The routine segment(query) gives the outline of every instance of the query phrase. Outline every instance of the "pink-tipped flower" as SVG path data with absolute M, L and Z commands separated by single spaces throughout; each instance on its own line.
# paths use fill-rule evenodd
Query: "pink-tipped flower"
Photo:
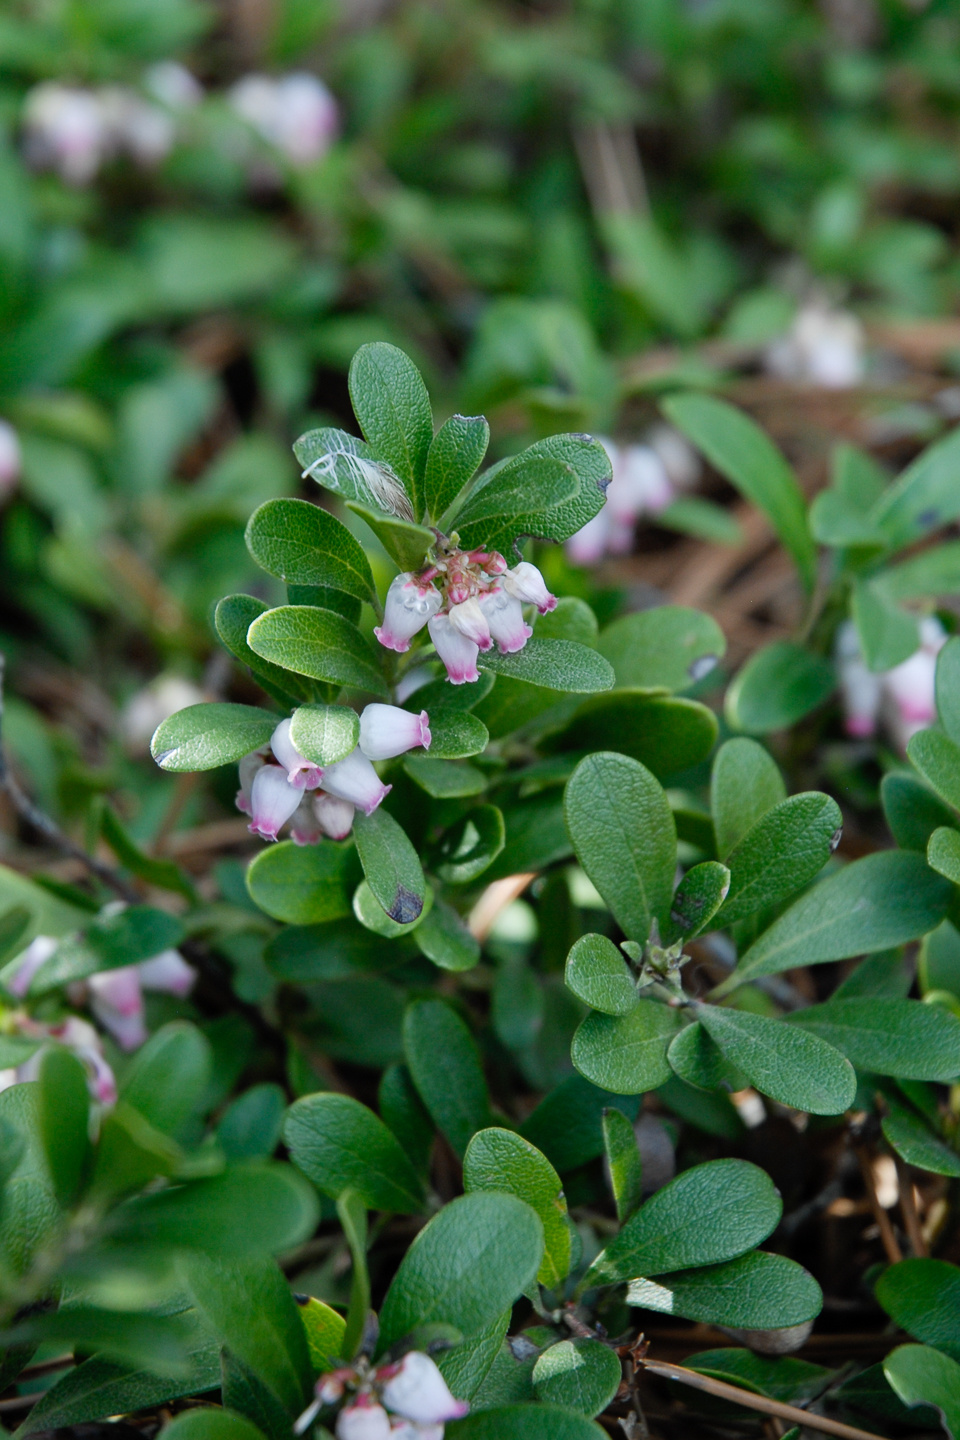
M 368 815 L 372 814 L 392 787 L 383 784 L 369 759 L 357 747 L 344 759 L 325 769 L 323 787 L 327 793 L 362 810 Z
M 51 936 L 37 935 L 18 958 L 19 963 L 16 970 L 6 984 L 7 991 L 18 999 L 25 997 L 35 976 L 44 963 L 57 949 L 59 941 Z
M 572 563 L 591 566 L 598 564 L 603 558 L 606 552 L 610 526 L 610 519 L 605 505 L 585 525 L 565 542 L 565 550 Z
M 318 820 L 314 806 L 314 801 L 319 791 L 305 792 L 290 822 L 289 836 L 297 846 L 304 846 L 317 843 L 323 838 L 324 832 Z
M 238 767 L 240 787 L 237 792 L 235 801 L 237 808 L 247 815 L 253 815 L 251 796 L 253 783 L 257 774 L 267 763 L 262 751 L 255 751 L 243 757 L 240 761 Z
M 471 597 L 460 603 L 451 605 L 448 612 L 451 625 L 463 636 L 477 645 L 479 650 L 485 652 L 491 649 L 493 643 L 486 618 L 477 598 Z
M 657 514 L 674 500 L 674 491 L 665 466 L 659 455 L 650 446 L 637 444 L 626 446 L 620 449 L 612 480 L 607 492 L 607 506 L 616 522 L 630 525 L 642 514 Z
M 15 486 L 21 474 L 22 462 L 22 454 L 18 434 L 14 427 L 4 420 L 0 420 L 0 498 L 5 497 Z
M 443 1424 L 418 1424 L 398 1417 L 391 1420 L 391 1440 L 444 1440 L 444 1432 L 445 1428 Z
M 323 834 L 334 840 L 345 840 L 352 830 L 355 808 L 353 803 L 320 790 L 313 797 L 313 809 L 318 824 Z
M 478 598 L 491 635 L 502 654 L 515 653 L 522 649 L 533 632 L 524 619 L 521 601 L 499 586 L 486 592 Z
M 181 998 L 189 995 L 197 979 L 197 971 L 185 961 L 178 950 L 169 948 L 146 960 L 138 963 L 136 967 L 141 987 L 154 992 L 171 994 Z
M 299 753 L 290 737 L 291 719 L 284 719 L 276 728 L 271 738 L 271 748 L 276 759 L 286 770 L 289 784 L 300 790 L 317 788 L 321 784 L 323 773 L 322 768 L 317 766 Z
M 129 1051 L 137 1048 L 147 1040 L 142 992 L 136 966 L 126 966 L 91 975 L 87 983 L 90 995 L 90 1008 L 98 1022 L 112 1035 L 122 1050 Z
M 530 562 L 523 561 L 503 574 L 502 583 L 505 589 L 523 602 L 534 603 L 541 614 L 548 613 L 556 608 L 557 600 L 547 589 L 542 575 L 538 568 Z
M 402 1418 L 420 1424 L 436 1424 L 461 1417 L 469 1411 L 469 1403 L 454 1398 L 435 1362 L 425 1353 L 413 1350 L 404 1355 L 398 1364 L 384 1367 L 380 1373 L 386 1379 L 381 1388 L 381 1396 L 388 1409 Z
M 391 1426 L 387 1413 L 371 1395 L 362 1393 L 356 1396 L 352 1403 L 344 1407 L 338 1415 L 335 1433 L 338 1440 L 391 1440 Z
M 27 96 L 25 108 L 25 140 L 27 161 L 36 167 L 55 169 L 64 181 L 75 186 L 87 185 L 94 177 L 109 145 L 109 139 L 98 97 L 91 91 L 53 81 L 45 81 L 35 87 Z
M 409 651 L 411 638 L 420 631 L 438 611 L 442 603 L 442 596 L 432 583 L 421 585 L 410 571 L 395 577 L 388 590 L 385 602 L 383 624 L 374 628 L 374 633 L 381 644 L 399 653 Z
M 297 808 L 303 792 L 289 784 L 285 771 L 279 765 L 265 764 L 255 775 L 251 790 L 251 823 L 248 827 L 252 833 L 269 840 L 276 840 L 279 829 L 292 815 Z
M 429 748 L 431 741 L 428 712 L 424 710 L 417 715 L 392 705 L 373 703 L 366 706 L 360 717 L 359 749 L 372 761 L 384 760 L 398 756 L 420 746 Z
M 429 633 L 439 656 L 446 668 L 448 678 L 452 684 L 471 683 L 479 679 L 476 662 L 479 654 L 479 647 L 456 629 L 451 623 L 448 615 L 440 614 L 433 616 L 429 622 Z
M 24 1027 L 24 1033 L 46 1034 L 72 1051 L 88 1070 L 88 1085 L 93 1098 L 103 1105 L 113 1105 L 117 1098 L 117 1088 L 113 1072 L 103 1055 L 101 1039 L 92 1025 L 78 1017 L 72 1016 L 58 1025 L 48 1026 L 33 1024 Z M 25 1079 L 37 1077 L 21 1073 L 20 1078 Z M 38 1057 L 31 1057 L 31 1064 Z

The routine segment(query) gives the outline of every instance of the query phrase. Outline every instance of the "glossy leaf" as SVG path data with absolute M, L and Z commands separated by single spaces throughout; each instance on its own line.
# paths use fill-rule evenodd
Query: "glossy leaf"
M 448 799 L 463 798 L 481 794 L 487 787 L 487 777 L 477 767 L 438 758 L 431 754 L 412 753 L 404 758 L 403 767 L 407 775 L 424 791 L 434 799 Z M 473 716 L 462 716 L 457 719 L 474 720 Z
M 579 493 L 580 481 L 575 471 L 560 459 L 522 452 L 517 456 L 491 468 L 480 478 L 457 507 L 453 522 L 463 547 L 469 549 L 480 546 L 509 553 L 518 535 L 535 535 L 544 539 L 560 539 L 549 529 L 552 512 Z
M 617 690 L 611 694 L 598 696 L 581 706 L 558 742 L 568 751 L 605 749 L 615 742 L 619 752 L 638 760 L 663 781 L 698 764 L 709 755 L 716 741 L 718 730 L 716 717 L 708 707 L 690 699 L 651 695 L 639 690 Z
M 619 1388 L 622 1372 L 621 1363 L 614 1349 L 591 1337 L 572 1340 L 564 1340 L 547 1348 L 538 1358 L 533 1371 L 534 1390 L 538 1401 L 562 1405 L 575 1412 L 592 1418 L 605 1410 Z
M 370 889 L 388 916 L 399 924 L 408 924 L 420 917 L 423 908 L 425 893 L 425 883 L 418 856 L 404 830 L 390 814 L 381 807 L 368 816 L 358 812 L 355 817 L 353 831 L 358 854 Z
M 465 758 L 484 753 L 489 739 L 489 734 L 485 725 L 475 715 L 447 707 L 428 709 L 431 733 L 430 758 L 440 760 Z
M 604 1149 L 602 1119 L 604 1110 L 612 1106 L 620 1110 L 632 1121 L 640 1108 L 636 1097 L 617 1097 L 592 1084 L 580 1075 L 569 1075 L 550 1092 L 520 1126 L 520 1132 L 545 1153 L 560 1173 L 574 1169 L 601 1155 Z
M 765 814 L 786 798 L 786 788 L 779 768 L 769 753 L 759 742 L 743 737 L 735 737 L 725 742 L 718 751 L 714 761 L 711 778 L 711 806 L 718 856 L 722 861 Z
M 478 1192 L 451 1201 L 418 1233 L 406 1253 L 388 1291 L 380 1313 L 380 1343 L 383 1348 L 408 1335 L 415 1327 L 437 1323 L 451 1324 L 468 1337 L 496 1320 L 534 1281 L 543 1256 L 543 1226 L 535 1212 L 512 1194 Z
M 700 611 L 681 606 L 663 605 L 621 616 L 603 630 L 597 649 L 613 666 L 618 687 L 643 688 L 674 693 L 684 690 L 699 682 L 714 668 L 725 652 L 726 642 L 722 631 L 712 617 Z
M 579 860 L 627 936 L 645 944 L 653 918 L 665 919 L 669 912 L 676 859 L 676 843 L 673 816 L 663 789 L 649 771 L 636 761 L 615 753 L 601 752 L 581 760 L 567 786 L 564 799 L 565 822 Z
M 90 1155 L 89 1122 L 90 1103 L 86 1071 L 78 1059 L 62 1046 L 50 1046 L 41 1060 L 39 1079 L 39 1119 L 40 1133 L 53 1186 L 59 1205 L 70 1208 L 79 1196 Z
M 427 554 L 436 539 L 433 531 L 406 519 L 383 514 L 377 509 L 361 505 L 353 501 L 347 501 L 347 507 L 368 526 L 402 571 L 414 571 L 421 568 Z
M 790 641 L 777 641 L 755 652 L 737 674 L 727 693 L 726 714 L 732 728 L 754 734 L 765 734 L 793 726 L 826 701 L 836 689 L 836 677 L 832 666 L 800 645 Z
M 496 674 L 511 677 L 529 684 L 574 693 L 589 693 L 608 690 L 614 685 L 614 674 L 611 666 L 595 651 L 577 642 L 559 639 L 542 639 L 535 636 L 517 653 L 503 656 L 494 648 L 478 657 L 478 667 Z
M 706 861 L 689 869 L 675 892 L 670 909 L 669 926 L 662 939 L 668 942 L 681 936 L 691 937 L 704 930 L 722 908 L 728 895 L 731 883 L 731 870 L 716 861 Z
M 350 502 L 379 511 L 390 509 L 391 513 L 413 513 L 410 499 L 400 479 L 392 474 L 388 464 L 385 471 L 379 463 L 384 457 L 375 455 L 373 448 L 364 441 L 344 431 L 328 427 L 322 427 L 302 434 L 292 446 L 296 457 L 304 469 L 304 476 L 308 475 L 320 485 Z
M 357 745 L 359 738 L 359 716 L 346 705 L 316 705 L 299 706 L 291 716 L 290 740 L 302 756 L 320 766 L 332 765 L 350 754 Z
M 931 868 L 956 885 L 960 883 L 960 832 L 950 826 L 937 828 L 930 837 L 927 849 L 927 860 Z
M 753 914 L 767 906 L 776 905 L 814 878 L 824 866 L 840 838 L 842 816 L 838 806 L 830 797 L 819 792 L 808 792 L 785 799 L 761 817 L 726 858 L 730 873 L 729 891 L 716 916 L 717 926 L 727 925 Z
M 655 1089 L 669 1078 L 670 1068 L 667 1062 L 667 1052 L 670 1041 L 682 1024 L 676 1009 L 645 999 L 626 1015 L 616 1017 L 593 1011 L 580 1025 L 574 1036 L 571 1048 L 571 1059 L 579 1073 L 597 1085 L 616 1094 L 637 1094 Z
M 172 772 L 200 771 L 239 761 L 246 754 L 268 743 L 280 717 L 255 707 L 223 702 L 212 702 L 189 706 L 176 713 L 158 727 L 151 742 L 151 755 L 161 768 Z
M 960 1359 L 960 1270 L 955 1265 L 941 1259 L 910 1257 L 886 1268 L 875 1283 L 875 1292 L 877 1300 L 896 1325 L 916 1339 L 946 1352 L 956 1359 Z
M 607 937 L 597 934 L 586 934 L 576 941 L 567 958 L 565 970 L 565 983 L 577 996 L 594 1009 L 609 1015 L 626 1015 L 638 1002 L 638 993 L 623 953 Z
M 379 670 L 375 665 L 368 645 L 358 629 L 342 616 L 333 611 L 317 607 L 286 605 L 267 611 L 252 623 L 248 632 L 248 642 L 252 650 L 263 658 L 288 670 L 336 685 L 347 685 L 387 699 L 388 692 Z
M 125 1072 L 120 1089 L 120 1099 L 131 1106 L 161 1134 L 178 1137 L 200 1112 L 213 1069 L 213 1056 L 210 1043 L 197 1027 L 185 1021 L 174 1021 L 161 1028 L 140 1048 Z
M 785 1328 L 803 1323 L 814 1318 L 822 1308 L 823 1298 L 817 1282 L 801 1266 L 781 1255 L 755 1251 L 723 1264 L 659 1277 L 655 1280 L 637 1279 L 628 1288 L 627 1303 L 661 1313 L 676 1315 L 701 1323 L 759 1330 Z
M 480 959 L 480 944 L 452 907 L 443 902 L 437 902 L 413 933 L 418 947 L 423 954 L 441 969 L 458 972 L 472 968 Z
M 370 1209 L 413 1214 L 423 1207 L 423 1191 L 417 1176 L 391 1131 L 372 1111 L 350 1096 L 333 1093 L 320 1093 L 303 1097 L 290 1107 L 282 1130 L 293 1161 L 321 1191 L 336 1199 L 346 1188 L 355 1191 Z
M 215 611 L 215 628 L 223 644 L 238 660 L 253 672 L 258 682 L 268 693 L 285 705 L 291 702 L 312 700 L 316 698 L 316 684 L 311 680 L 294 674 L 256 654 L 250 647 L 247 637 L 251 624 L 266 612 L 268 607 L 259 600 L 247 595 L 232 595 L 220 600 Z
M 697 1009 L 699 1021 L 718 1047 L 756 1089 L 785 1105 L 814 1114 L 841 1114 L 852 1104 L 856 1090 L 856 1077 L 849 1061 L 833 1047 L 814 1033 L 809 1033 L 767 1016 L 704 1005 Z
M 474 475 L 482 462 L 489 443 L 490 429 L 484 416 L 467 417 L 457 414 L 450 417 L 441 427 L 433 439 L 427 456 L 424 480 L 424 500 L 427 514 L 437 519 L 451 506 Z
M 428 394 L 419 370 L 402 350 L 381 341 L 359 347 L 351 362 L 348 381 L 352 405 L 364 436 L 379 460 L 386 462 L 404 483 L 416 516 L 422 509 L 424 471 L 433 436 L 432 413 Z
M 342 523 L 321 507 L 304 500 L 283 498 L 268 501 L 251 514 L 246 531 L 246 542 L 251 555 L 263 569 L 289 584 L 333 588 L 375 605 L 377 598 L 369 563 L 361 545 Z
M 642 1161 L 633 1124 L 621 1111 L 611 1107 L 603 1111 L 604 1149 L 610 1185 L 613 1193 L 618 1219 L 622 1225 L 639 1206 L 642 1198 Z
M 742 1160 L 725 1159 L 694 1166 L 666 1184 L 641 1206 L 593 1263 L 579 1286 L 582 1291 L 596 1285 L 616 1284 L 640 1275 L 653 1275 L 728 1261 L 754 1248 L 777 1227 L 783 1206 L 769 1176 L 759 1167 Z
M 403 1038 L 406 1063 L 420 1096 L 435 1122 L 459 1155 L 463 1155 L 474 1133 L 489 1123 L 489 1099 L 477 1048 L 463 1020 L 442 999 L 417 1000 L 408 1007 L 404 1020 Z
M 960 1020 L 945 1010 L 913 1000 L 871 997 L 860 999 L 834 999 L 794 1013 L 791 1022 L 829 1042 L 861 1070 L 900 1078 L 940 1082 L 954 1081 L 960 1074 Z
M 346 880 L 352 856 L 348 848 L 329 842 L 300 847 L 288 840 L 264 849 L 255 856 L 246 873 L 246 885 L 252 900 L 267 914 L 278 920 L 295 925 L 309 925 L 337 919 L 350 913 L 351 902 Z
M 882 1119 L 882 1128 L 884 1137 L 894 1150 L 909 1164 L 932 1173 L 960 1179 L 960 1155 L 933 1132 L 925 1120 L 906 1109 L 896 1109 Z
M 169 1440 L 263 1440 L 263 1432 L 243 1415 L 230 1409 L 207 1406 L 183 1411 L 164 1427 L 169 1433 Z
M 889 1354 L 883 1363 L 884 1374 L 899 1399 L 907 1406 L 931 1405 L 939 1411 L 949 1434 L 954 1437 L 960 1436 L 960 1363 L 930 1346 L 902 1345 Z
M 893 947 L 921 937 L 941 922 L 951 901 L 952 886 L 929 870 L 924 857 L 913 852 L 885 851 L 862 857 L 819 883 L 793 903 L 788 910 L 767 929 L 745 954 L 733 975 L 713 992 L 718 996 L 757 976 L 779 973 L 797 966 L 822 963 Z
M 544 1235 L 544 1253 L 537 1275 L 540 1283 L 551 1289 L 556 1288 L 570 1271 L 572 1232 L 560 1178 L 553 1166 L 537 1148 L 514 1132 L 495 1127 L 479 1130 L 472 1138 L 464 1156 L 463 1169 L 464 1187 L 467 1194 L 479 1191 L 498 1191 L 514 1195 L 535 1210 L 542 1223 Z
M 465 547 L 484 544 L 508 551 L 519 533 L 536 533 L 559 542 L 570 537 L 601 509 L 612 472 L 609 458 L 599 442 L 586 435 L 559 434 L 537 442 L 509 460 L 491 468 L 470 491 L 462 505 L 445 519 L 456 528 Z M 501 531 L 494 530 L 488 518 L 473 518 L 480 513 L 472 508 L 488 487 L 492 493 L 483 503 L 484 512 L 494 507 L 498 496 L 506 496 L 508 485 L 515 490 L 522 511 L 511 511 L 513 519 L 505 520 Z M 539 475 L 541 485 L 547 486 L 546 476 L 554 475 L 554 503 L 545 509 L 531 505 L 525 497 L 525 477 Z M 533 511 L 532 520 L 537 529 L 523 531 L 522 510 Z M 566 493 L 561 500 L 560 474 L 567 476 Z
M 734 1091 L 746 1088 L 748 1082 L 731 1060 L 714 1042 L 704 1027 L 697 1020 L 680 1030 L 671 1043 L 668 1052 L 668 1060 L 671 1067 L 686 1084 L 706 1090 L 715 1090 L 722 1087 Z

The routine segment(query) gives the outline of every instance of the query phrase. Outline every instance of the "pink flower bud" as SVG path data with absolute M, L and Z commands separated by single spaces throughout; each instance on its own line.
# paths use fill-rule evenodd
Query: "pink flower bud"
M 343 840 L 351 833 L 355 810 L 354 804 L 321 790 L 313 795 L 313 809 L 318 824 L 323 834 L 334 840 Z
M 885 708 L 886 717 L 894 739 L 901 750 L 905 750 L 907 742 L 918 731 L 934 723 L 936 719 L 935 688 L 936 657 L 922 647 L 900 665 L 887 672 L 882 678 L 882 688 L 888 704 Z
M 90 1007 L 96 1019 L 114 1038 L 122 1050 L 128 1051 L 138 1048 L 147 1038 L 140 981 L 136 966 L 126 966 L 101 972 L 89 977 Z
M 451 605 L 449 612 L 450 623 L 460 634 L 478 646 L 479 650 L 485 652 L 489 650 L 493 643 L 485 615 L 477 598 L 471 598 L 461 603 Z
M 358 747 L 344 759 L 324 770 L 323 788 L 327 793 L 362 810 L 368 815 L 372 814 L 392 787 L 383 784 L 369 760 Z
M 338 1440 L 391 1440 L 391 1430 L 389 1418 L 386 1412 L 370 1395 L 359 1394 L 351 1404 L 344 1407 L 338 1416 L 335 1433 Z
M 59 941 L 51 936 L 37 935 L 18 958 L 18 967 L 6 984 L 6 988 L 10 994 L 21 1000 L 26 995 L 35 976 L 41 967 L 57 949 Z
M 269 840 L 276 840 L 279 829 L 292 816 L 300 801 L 302 792 L 289 784 L 285 772 L 279 765 L 265 764 L 255 775 L 251 791 L 251 806 L 252 820 L 249 828 L 252 833 Z
M 533 632 L 524 620 L 521 602 L 501 587 L 483 593 L 479 598 L 479 603 L 488 625 L 491 636 L 496 641 L 501 653 L 508 654 L 521 650 Z
M 392 758 L 420 746 L 429 748 L 431 741 L 428 712 L 424 710 L 415 715 L 396 706 L 379 703 L 373 703 L 366 706 L 361 715 L 359 748 L 372 762 Z
M 22 464 L 21 446 L 17 432 L 8 422 L 0 419 L 0 498 L 5 497 L 15 486 L 20 476 Z
M 442 603 L 442 595 L 432 584 L 421 586 L 410 571 L 395 577 L 388 590 L 385 602 L 383 624 L 373 630 L 381 645 L 400 653 L 409 651 L 411 638 L 421 630 L 438 611 Z
M 410 1350 L 396 1366 L 384 1367 L 385 1381 L 381 1388 L 381 1396 L 385 1405 L 396 1415 L 419 1424 L 436 1424 L 461 1417 L 469 1411 L 469 1403 L 453 1397 L 437 1365 L 426 1353 Z
M 178 950 L 171 948 L 159 953 L 155 956 L 137 964 L 136 968 L 141 986 L 147 990 L 184 997 L 190 993 L 196 981 L 197 973 L 194 968 L 185 961 Z
M 508 566 L 507 562 L 503 555 L 495 551 L 490 553 L 482 562 L 484 570 L 491 576 L 498 576 L 503 574 L 507 570 Z
M 289 784 L 300 790 L 317 788 L 321 784 L 323 773 L 322 769 L 301 755 L 290 738 L 291 719 L 284 719 L 276 728 L 271 738 L 271 748 L 276 759 L 286 770 Z
M 240 785 L 235 801 L 237 808 L 247 815 L 252 815 L 251 795 L 252 785 L 257 773 L 267 763 L 261 751 L 255 751 L 243 757 L 240 761 L 238 767 Z
M 446 668 L 449 681 L 455 684 L 473 682 L 479 679 L 476 663 L 480 648 L 460 633 L 451 623 L 448 615 L 440 614 L 433 616 L 429 622 L 429 633 L 439 656 Z
M 542 615 L 556 609 L 557 600 L 547 589 L 541 573 L 532 563 L 523 561 L 505 572 L 502 578 L 502 584 L 507 591 L 522 601 L 534 603 Z

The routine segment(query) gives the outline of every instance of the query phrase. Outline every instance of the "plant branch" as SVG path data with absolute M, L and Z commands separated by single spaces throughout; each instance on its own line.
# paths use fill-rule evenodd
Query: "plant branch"
M 708 1393 L 718 1398 L 786 1420 L 792 1424 L 808 1427 L 845 1440 L 884 1440 L 875 1433 L 863 1430 L 739 1388 L 679 1365 L 644 1358 L 639 1362 L 646 1371 Z
M 0 788 L 7 794 L 17 814 L 61 852 L 81 862 L 87 869 L 125 901 L 135 903 L 139 897 L 135 889 L 113 868 L 90 854 L 70 838 L 57 823 L 36 805 L 24 791 L 9 767 L 2 738 L 2 724 L 4 709 L 4 692 L 5 656 L 0 652 Z

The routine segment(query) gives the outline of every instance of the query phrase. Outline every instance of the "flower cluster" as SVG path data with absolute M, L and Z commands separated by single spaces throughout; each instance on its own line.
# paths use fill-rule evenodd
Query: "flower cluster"
M 18 1067 L 0 1069 L 0 1090 L 37 1079 L 43 1054 L 49 1043 L 62 1045 L 73 1053 L 86 1069 L 90 1094 L 100 1105 L 111 1106 L 117 1101 L 117 1087 L 112 1068 L 104 1057 L 100 1036 L 90 1023 L 76 1016 L 69 1016 L 65 1020 L 52 1024 L 37 1022 L 22 1011 L 4 1013 L 2 1023 L 4 1032 L 40 1042 L 40 1048 Z
M 404 572 L 394 578 L 387 593 L 383 623 L 373 632 L 384 647 L 402 653 L 409 650 L 412 639 L 425 625 L 452 684 L 478 681 L 477 660 L 481 651 L 489 651 L 495 642 L 503 655 L 521 651 L 533 632 L 524 619 L 523 603 L 534 603 L 541 614 L 555 609 L 557 600 L 547 589 L 540 571 L 530 562 L 521 562 L 511 568 L 499 552 L 460 550 L 455 536 L 448 540 L 439 536 L 430 562 L 420 573 Z
M 936 657 L 948 638 L 940 622 L 932 615 L 920 620 L 921 647 L 901 664 L 883 673 L 869 670 L 861 653 L 856 628 L 852 621 L 846 621 L 838 630 L 835 649 L 836 663 L 847 734 L 856 738 L 866 738 L 875 734 L 881 723 L 900 752 L 904 753 L 911 735 L 936 722 L 935 683 Z
M 633 548 L 637 521 L 644 515 L 655 516 L 664 511 L 681 492 L 692 487 L 699 477 L 701 467 L 696 453 L 682 435 L 672 427 L 661 425 L 651 429 L 643 443 L 620 445 L 607 438 L 600 439 L 611 460 L 613 477 L 607 490 L 605 504 L 597 514 L 567 541 L 565 547 L 568 557 L 576 564 L 595 565 L 606 555 L 628 554 Z
M 374 1370 L 363 1357 L 354 1365 L 321 1375 L 317 1382 L 314 1403 L 302 1414 L 295 1427 L 295 1434 L 303 1434 L 323 1407 L 335 1405 L 347 1398 L 338 1415 L 335 1430 L 336 1440 L 443 1440 L 445 1421 L 465 1416 L 469 1409 L 468 1403 L 453 1396 L 435 1362 L 423 1352 L 410 1351 L 397 1362 L 385 1363 Z
M 250 831 L 264 839 L 275 840 L 281 827 L 291 820 L 291 838 L 300 845 L 318 842 L 324 836 L 341 841 L 350 833 L 356 807 L 371 815 L 392 787 L 381 782 L 372 762 L 394 758 L 414 748 L 431 746 L 428 712 L 415 714 L 391 705 L 373 703 L 361 712 L 359 743 L 349 755 L 329 766 L 317 766 L 300 754 L 291 740 L 291 720 L 281 721 L 272 735 L 269 750 L 257 750 L 244 757 L 239 766 L 240 788 L 235 799 L 238 809 L 251 816 Z
M 90 183 L 104 162 L 123 153 L 145 167 L 159 163 L 169 153 L 175 141 L 176 123 L 170 112 L 127 86 L 111 85 L 93 90 L 45 80 L 27 95 L 24 115 L 25 151 L 28 162 L 38 169 L 54 169 L 66 183 L 79 187 Z
M 822 300 L 814 300 L 799 309 L 788 332 L 768 346 L 765 359 L 768 372 L 783 380 L 808 383 L 828 388 L 848 388 L 861 382 L 864 374 L 864 332 L 860 321 L 850 312 L 831 308 Z
M 293 72 L 278 78 L 257 74 L 244 75 L 229 91 L 229 102 L 236 113 L 293 165 L 306 165 L 325 156 L 335 137 L 340 123 L 336 100 L 318 78 L 306 72 Z
M 66 991 L 71 1002 L 78 1005 L 87 1004 L 95 1018 L 123 1050 L 131 1052 L 147 1040 L 143 990 L 184 996 L 189 994 L 196 980 L 196 972 L 175 949 L 167 949 L 137 964 L 105 970 L 69 984 Z M 24 951 L 6 984 L 7 991 L 18 1000 L 26 997 L 35 975 L 58 947 L 59 941 L 47 935 L 38 935 Z M 106 907 L 106 913 L 117 913 L 121 905 Z

